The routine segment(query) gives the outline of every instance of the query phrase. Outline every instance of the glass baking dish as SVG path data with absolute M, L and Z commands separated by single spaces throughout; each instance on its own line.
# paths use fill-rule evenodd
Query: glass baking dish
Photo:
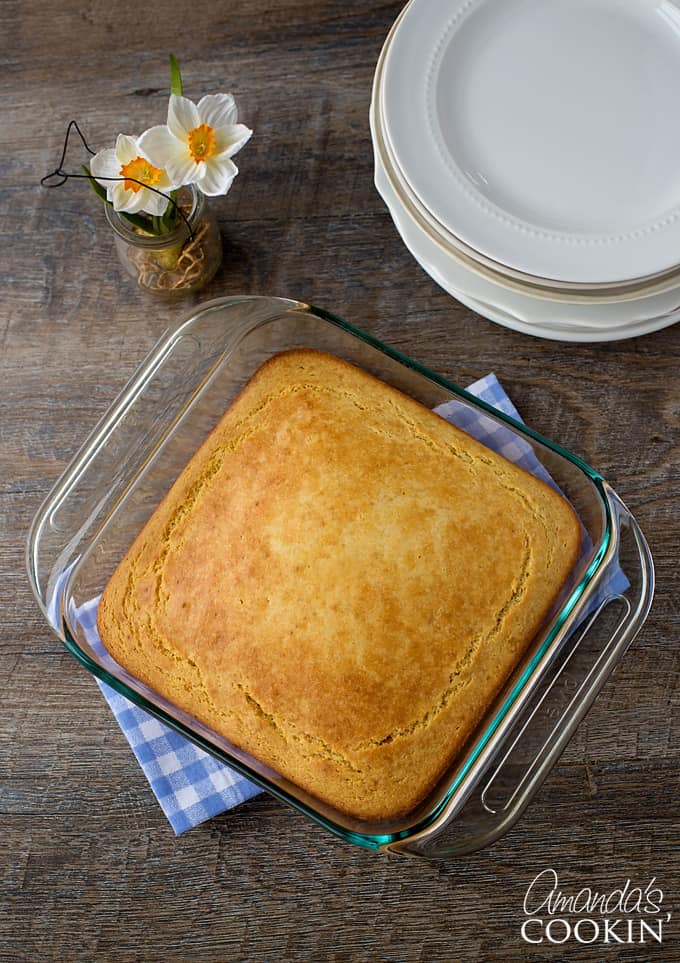
M 322 310 L 296 301 L 265 297 L 230 297 L 204 303 L 178 329 L 165 333 L 82 447 L 37 514 L 28 541 L 28 569 L 33 590 L 46 618 L 79 662 L 122 694 L 339 837 L 375 851 L 448 858 L 484 847 L 507 831 L 522 813 L 647 617 L 653 593 L 653 567 L 649 549 L 633 517 L 603 478 L 576 456 L 352 326 Z M 489 435 L 501 433 L 536 458 L 575 507 L 583 526 L 583 548 L 580 560 L 544 625 L 464 750 L 428 798 L 407 817 L 387 823 L 367 823 L 351 818 L 318 801 L 132 677 L 88 637 L 82 614 L 97 599 L 133 539 L 199 445 L 255 370 L 272 355 L 297 346 L 325 350 L 361 367 L 432 408 L 447 403 L 446 414 L 462 426 L 474 417 Z

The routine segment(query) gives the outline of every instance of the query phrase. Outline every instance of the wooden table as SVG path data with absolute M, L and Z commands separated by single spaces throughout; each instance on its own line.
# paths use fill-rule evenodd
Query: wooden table
M 3 312 L 0 321 L 0 608 L 3 613 L 0 643 L 0 840 L 0 961 L 417 961 L 558 959 L 679 959 L 680 899 L 678 772 L 680 705 L 678 526 L 680 325 L 634 341 L 579 346 L 531 339 L 479 318 L 441 291 L 408 256 L 373 185 L 368 111 L 372 73 L 383 40 L 399 9 L 399 3 L 234 0 L 200 5 L 64 0 L 56 5 L 18 0 L 0 7 L 2 107 Z M 24 568 L 24 542 L 33 514 L 76 449 L 162 332 L 182 319 L 194 301 L 169 305 L 143 297 L 119 271 L 100 203 L 81 181 L 47 192 L 37 182 L 57 161 L 67 121 L 77 117 L 94 147 L 109 146 L 119 131 L 134 133 L 165 119 L 169 50 L 181 59 L 188 96 L 232 89 L 255 136 L 238 158 L 241 172 L 230 194 L 215 203 L 225 242 L 225 261 L 204 295 L 267 293 L 297 297 L 327 307 L 463 385 L 493 369 L 528 422 L 596 464 L 635 512 L 654 550 L 658 581 L 655 605 L 644 630 L 518 827 L 484 852 L 445 864 L 382 858 L 340 843 L 266 795 L 175 839 L 95 684 L 50 633 L 31 595 Z M 600 892 L 657 881 L 673 919 L 664 928 L 664 946 L 531 946 L 521 938 L 524 893 L 537 872 L 553 867 L 566 893 L 588 886 Z M 71 169 L 87 158 L 74 146 Z

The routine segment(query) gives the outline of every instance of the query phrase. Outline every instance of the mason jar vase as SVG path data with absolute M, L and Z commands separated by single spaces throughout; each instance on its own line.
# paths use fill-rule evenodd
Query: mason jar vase
M 222 245 L 220 231 L 214 214 L 200 190 L 191 185 L 180 190 L 178 202 L 184 216 L 170 232 L 157 235 L 146 232 L 134 225 L 109 205 L 105 206 L 106 217 L 114 233 L 114 242 L 118 257 L 124 270 L 145 293 L 174 298 L 200 290 L 212 279 L 222 259 Z

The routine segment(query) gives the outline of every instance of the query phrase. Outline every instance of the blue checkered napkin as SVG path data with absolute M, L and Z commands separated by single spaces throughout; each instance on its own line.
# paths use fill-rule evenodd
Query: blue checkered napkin
M 100 688 L 127 739 L 175 833 L 179 834 L 235 806 L 258 793 L 259 787 L 199 748 L 97 678 Z M 79 623 L 94 651 L 104 652 L 96 627 L 98 598 L 78 611 Z
M 144 771 L 148 781 L 175 833 L 179 834 L 235 806 L 260 792 L 257 786 L 211 756 L 132 703 L 114 690 L 97 680 L 106 698 Z
M 138 707 L 101 681 L 97 681 L 175 833 L 179 834 L 259 793 L 259 787 L 217 760 Z M 530 444 L 517 436 L 507 427 L 493 424 L 488 418 L 453 401 L 436 408 L 438 413 L 475 436 L 486 445 L 550 483 L 554 484 L 534 454 Z M 490 374 L 470 386 L 469 392 L 519 421 L 519 415 L 494 375 Z M 94 599 L 80 610 L 77 617 L 94 650 L 104 651 L 96 630 L 96 614 L 98 599 Z M 628 584 L 620 570 L 608 585 L 608 591 L 624 591 Z
M 475 409 L 469 408 L 456 400 L 452 400 L 441 405 L 434 409 L 439 415 L 475 437 L 485 445 L 552 486 L 557 488 L 550 475 L 536 456 L 530 443 L 519 436 L 508 427 L 494 422 Z M 516 420 L 522 421 L 515 407 L 494 374 L 490 373 L 472 384 L 467 390 L 476 397 Z

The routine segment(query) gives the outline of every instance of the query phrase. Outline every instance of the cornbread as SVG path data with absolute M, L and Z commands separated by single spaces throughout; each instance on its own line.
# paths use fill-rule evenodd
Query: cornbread
M 579 524 L 569 504 L 550 487 L 499 456 L 418 403 L 348 363 L 318 351 L 298 350 L 275 356 L 257 371 L 181 474 L 132 545 L 104 591 L 98 611 L 98 631 L 107 650 L 129 672 L 272 769 L 341 812 L 364 820 L 385 821 L 409 812 L 428 794 L 459 752 L 536 633 L 576 561 L 581 539 Z

